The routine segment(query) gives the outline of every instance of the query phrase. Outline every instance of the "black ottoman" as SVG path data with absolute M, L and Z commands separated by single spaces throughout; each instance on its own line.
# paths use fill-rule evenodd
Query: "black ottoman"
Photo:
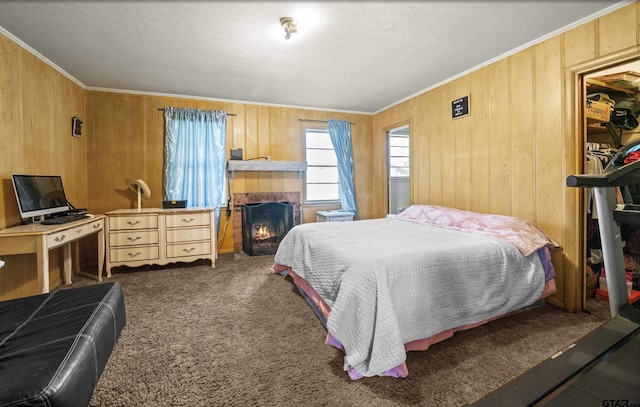
M 118 282 L 111 282 L 83 287 L 56 291 L 46 294 L 0 302 L 0 406 L 87 406 L 96 385 L 126 321 L 123 293 Z

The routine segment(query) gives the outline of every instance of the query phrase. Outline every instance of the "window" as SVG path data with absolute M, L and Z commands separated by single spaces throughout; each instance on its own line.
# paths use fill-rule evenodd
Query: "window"
M 409 136 L 405 135 L 396 135 L 389 133 L 389 178 L 408 178 L 410 174 L 409 165 L 410 159 L 409 140 Z
M 306 176 L 306 202 L 340 201 L 338 166 L 337 168 L 337 158 L 330 137 L 328 130 L 310 129 L 305 129 L 305 143 L 307 167 Z

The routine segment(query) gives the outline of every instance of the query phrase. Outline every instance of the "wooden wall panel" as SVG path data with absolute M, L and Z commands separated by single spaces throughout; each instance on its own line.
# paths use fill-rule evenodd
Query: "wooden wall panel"
M 421 197 L 411 203 L 431 203 L 444 206 L 444 191 L 451 187 L 444 183 L 444 174 L 449 170 L 450 166 L 444 155 L 445 149 L 449 148 L 449 140 L 444 130 L 444 123 L 450 121 L 450 112 L 446 109 L 442 108 L 439 103 L 432 103 L 428 97 L 422 97 L 417 108 L 425 111 L 428 120 L 424 121 L 413 118 L 414 128 L 426 130 L 419 133 L 416 141 L 426 147 L 414 151 L 422 151 L 426 149 L 429 153 L 424 157 L 427 161 L 423 160 L 423 156 L 413 154 L 412 161 L 421 165 L 412 168 L 412 174 L 418 174 L 422 171 L 428 171 L 428 178 L 429 182 L 424 184 L 412 182 L 411 186 L 415 196 Z M 439 88 L 429 92 L 435 102 L 444 100 L 444 89 Z M 426 188 L 431 188 L 427 191 L 422 190 Z
M 0 36 L 0 159 L 0 172 L 2 179 L 0 190 L 2 197 L 0 201 L 0 229 L 9 226 L 19 221 L 18 210 L 10 178 L 11 174 L 18 171 L 22 165 L 23 143 L 24 136 L 21 130 L 22 126 L 21 115 L 22 95 L 20 85 L 20 62 L 21 48 L 1 35 Z
M 595 28 L 597 21 L 591 21 L 567 32 L 562 36 L 564 43 L 564 66 L 572 66 L 593 59 L 597 56 L 596 47 L 597 42 L 595 36 L 596 31 Z
M 502 215 L 510 215 L 512 211 L 512 168 L 515 164 L 511 150 L 511 144 L 512 136 L 510 130 L 510 122 L 518 117 L 518 114 L 512 114 L 514 110 L 519 113 L 523 107 L 515 101 L 510 101 L 510 85 L 512 80 L 510 76 L 510 60 L 501 60 L 487 67 L 488 73 L 488 83 L 493 84 L 504 82 L 504 86 L 490 86 L 486 103 L 488 110 L 488 120 L 490 124 L 489 139 L 489 146 L 491 150 L 490 169 L 489 177 L 490 181 L 490 212 Z
M 598 40 L 599 38 L 598 50 L 600 56 L 609 54 L 638 44 L 638 19 L 637 12 L 638 2 L 628 5 L 613 12 L 603 16 L 598 19 Z
M 530 48 L 515 55 L 511 58 L 510 101 L 510 106 L 519 105 L 519 114 L 510 120 L 509 138 L 511 143 L 511 152 L 516 162 L 512 166 L 513 175 L 512 182 L 512 197 L 510 198 L 512 215 L 531 220 L 536 220 L 536 204 L 535 185 L 529 181 L 535 179 L 535 166 L 536 161 L 534 144 L 535 140 L 534 95 L 533 52 Z
M 536 192 L 536 223 L 553 236 L 561 236 L 563 227 L 562 210 L 562 198 L 566 187 L 563 171 L 563 162 L 561 128 L 563 107 L 561 98 L 562 86 L 560 64 L 560 39 L 556 37 L 534 47 L 534 57 L 535 127 L 536 139 L 534 148 L 536 152 L 536 176 L 535 180 Z
M 83 207 L 87 205 L 87 182 L 86 137 L 75 138 L 71 136 L 71 121 L 73 116 L 85 118 L 85 90 L 6 37 L 0 34 L 0 180 L 0 228 L 10 227 L 21 222 L 11 182 L 11 173 L 61 174 L 68 198 L 75 206 Z M 0 256 L 7 264 L 0 271 L 0 301 L 38 293 L 35 255 Z M 60 285 L 60 250 L 53 250 L 50 254 L 50 280 L 52 286 Z
M 452 176 L 450 185 L 453 187 L 448 189 L 446 195 L 452 204 L 447 206 L 470 208 L 472 199 L 471 168 L 471 143 L 472 137 L 470 116 L 466 116 L 451 121 L 451 125 L 453 141 L 453 148 L 447 150 L 451 164 L 449 172 Z M 454 82 L 448 99 L 449 103 L 441 103 L 442 108 L 450 107 L 450 102 L 459 98 L 470 94 L 470 84 L 469 75 Z
M 412 139 L 412 158 L 417 164 L 412 167 L 412 196 L 420 198 L 415 202 L 459 207 L 463 209 L 512 215 L 536 222 L 567 250 L 552 255 L 557 274 L 558 292 L 552 301 L 556 304 L 575 310 L 582 306 L 573 291 L 581 281 L 580 264 L 585 264 L 578 249 L 585 234 L 574 221 L 578 218 L 572 211 L 581 208 L 578 201 L 579 195 L 566 190 L 565 177 L 575 171 L 575 157 L 580 156 L 574 134 L 566 134 L 577 130 L 577 106 L 565 106 L 574 101 L 564 93 L 567 86 L 564 68 L 587 62 L 602 55 L 615 53 L 638 45 L 640 36 L 638 21 L 640 3 L 635 3 L 531 47 L 375 115 L 373 119 L 373 135 L 385 129 L 399 116 L 409 121 L 419 130 Z M 471 95 L 471 116 L 465 119 L 469 126 L 450 120 L 450 102 L 465 93 L 466 89 Z M 373 180 L 382 179 L 382 169 L 374 168 Z M 426 171 L 430 182 L 413 182 L 424 177 Z M 374 199 L 382 200 L 387 198 L 375 192 Z M 464 180 L 465 175 L 472 179 L 471 186 Z M 466 160 L 471 161 L 471 171 L 466 165 Z
M 89 160 L 89 205 L 93 212 L 102 213 L 115 209 L 136 207 L 137 203 L 136 195 L 126 187 L 125 178 L 141 178 L 149 185 L 152 192 L 151 198 L 142 202 L 144 207 L 160 207 L 163 199 L 164 137 L 164 125 L 163 112 L 157 109 L 165 106 L 197 108 L 207 110 L 222 110 L 238 116 L 228 116 L 227 127 L 227 153 L 232 148 L 243 148 L 244 159 L 267 156 L 274 160 L 304 161 L 304 153 L 302 127 L 297 119 L 304 118 L 323 120 L 330 118 L 350 120 L 356 124 L 352 128 L 357 184 L 356 192 L 359 202 L 359 218 L 370 217 L 369 177 L 371 161 L 369 136 L 371 132 L 371 116 L 342 113 L 319 112 L 271 106 L 220 102 L 197 99 L 152 96 L 98 91 L 87 91 L 87 116 L 91 133 L 89 152 L 94 159 Z M 303 191 L 304 179 L 298 177 L 296 173 L 237 172 L 235 178 L 230 180 L 231 194 L 244 192 Z M 233 252 L 232 221 L 218 250 L 225 252 Z M 315 210 L 334 208 L 309 206 L 304 209 L 304 221 L 315 221 Z M 227 221 L 224 210 L 221 216 L 221 234 Z
M 472 112 L 469 118 L 470 129 L 472 133 L 470 145 L 471 153 L 470 159 L 471 163 L 471 201 L 469 209 L 476 211 L 482 211 L 491 206 L 491 180 L 489 176 L 494 155 L 492 151 L 490 141 L 493 125 L 491 118 L 489 106 L 481 101 L 487 100 L 491 91 L 488 70 L 480 70 L 470 74 L 469 79 L 472 84 L 470 99 Z
M 454 82 L 453 84 L 444 85 L 442 96 L 437 102 L 437 108 L 442 121 L 442 134 L 433 136 L 441 137 L 440 152 L 442 156 L 443 166 L 441 175 L 443 184 L 441 204 L 445 206 L 456 207 L 455 197 L 456 181 L 456 175 L 457 155 L 455 150 L 460 144 L 456 142 L 455 122 L 451 120 L 450 102 L 462 96 L 458 91 L 453 91 Z M 414 158 L 420 159 L 418 156 Z

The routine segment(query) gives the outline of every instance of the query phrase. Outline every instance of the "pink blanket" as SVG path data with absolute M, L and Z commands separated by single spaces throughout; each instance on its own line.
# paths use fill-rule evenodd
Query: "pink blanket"
M 514 244 L 524 255 L 528 256 L 543 247 L 556 248 L 560 247 L 553 239 L 531 222 L 519 218 L 501 215 L 487 214 L 482 214 L 474 212 L 432 205 L 412 205 L 394 218 L 458 231 L 483 235 L 500 239 Z

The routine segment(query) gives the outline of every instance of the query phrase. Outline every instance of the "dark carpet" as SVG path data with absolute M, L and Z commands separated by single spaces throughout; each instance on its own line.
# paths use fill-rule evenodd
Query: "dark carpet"
M 604 318 L 588 313 L 571 313 L 546 304 L 455 335 L 423 352 L 409 352 L 407 360 L 409 376 L 403 379 L 376 377 L 352 381 L 343 370 L 343 352 L 324 344 L 325 329 L 289 279 L 269 272 L 274 256 L 265 256 L 237 258 L 232 255 L 220 255 L 214 269 L 206 263 L 182 267 L 115 270 L 112 280 L 120 281 L 125 295 L 127 323 L 94 392 L 90 406 L 402 406 L 407 405 L 442 406 L 458 406 L 474 401 L 553 354 L 604 322 Z M 80 274 L 70 287 L 98 283 Z

